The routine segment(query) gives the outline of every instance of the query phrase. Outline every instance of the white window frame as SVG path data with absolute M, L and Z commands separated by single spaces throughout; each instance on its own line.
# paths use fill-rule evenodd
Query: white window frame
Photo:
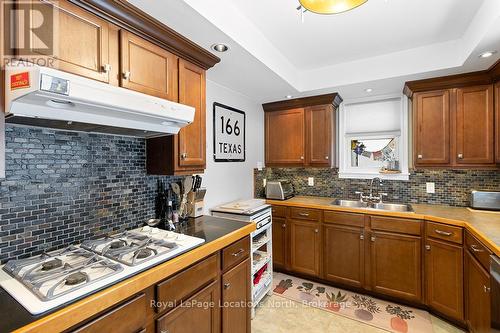
M 409 142 L 409 127 L 408 98 L 400 94 L 395 95 L 388 95 L 345 101 L 339 106 L 339 117 L 338 140 L 339 154 L 338 158 L 339 164 L 339 178 L 362 179 L 371 179 L 375 177 L 390 180 L 409 180 L 409 154 L 408 150 Z M 387 100 L 394 100 L 399 98 L 401 106 L 400 131 L 369 132 L 357 133 L 346 133 L 347 123 L 346 111 L 347 113 L 349 105 L 372 102 L 377 102 Z M 351 166 L 351 138 L 361 139 L 398 138 L 399 161 L 400 163 L 401 173 L 395 174 L 384 174 L 379 172 L 378 169 L 362 169 Z

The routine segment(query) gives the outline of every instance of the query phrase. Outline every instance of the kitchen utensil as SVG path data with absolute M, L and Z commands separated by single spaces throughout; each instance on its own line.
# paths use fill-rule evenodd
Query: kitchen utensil
M 188 212 L 186 212 L 187 197 L 192 188 L 193 184 L 193 177 L 187 177 L 184 179 L 183 186 L 183 192 L 182 199 L 180 207 L 179 212 L 180 217 L 183 218 L 187 216 Z
M 150 219 L 146 221 L 146 224 L 151 227 L 156 227 L 161 221 L 161 219 Z
M 175 183 L 171 183 L 171 186 L 172 190 L 177 197 L 178 202 L 179 201 L 181 196 L 181 192 L 179 184 L 174 182 Z

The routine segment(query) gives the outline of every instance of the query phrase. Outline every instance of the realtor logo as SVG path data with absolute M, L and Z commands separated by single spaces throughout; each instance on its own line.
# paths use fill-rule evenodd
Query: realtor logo
M 19 57 L 28 56 L 32 58 L 38 56 L 43 57 L 52 56 L 54 48 L 54 16 L 55 12 L 53 3 L 46 2 L 24 1 L 2 1 L 2 6 L 4 37 L 4 49 L 7 56 L 14 56 Z

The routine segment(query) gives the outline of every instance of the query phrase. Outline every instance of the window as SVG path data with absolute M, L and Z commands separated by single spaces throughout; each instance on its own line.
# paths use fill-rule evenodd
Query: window
M 409 175 L 408 170 L 408 102 L 406 97 L 396 96 L 398 97 L 389 97 L 373 100 L 365 100 L 343 104 L 340 108 L 339 117 L 339 178 L 355 178 L 368 179 L 376 176 L 387 179 L 407 180 Z

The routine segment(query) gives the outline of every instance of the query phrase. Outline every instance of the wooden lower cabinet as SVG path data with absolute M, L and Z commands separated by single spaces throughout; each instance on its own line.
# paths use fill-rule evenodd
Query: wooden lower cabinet
M 427 239 L 425 246 L 425 277 L 426 302 L 429 307 L 439 313 L 449 318 L 463 322 L 464 321 L 463 272 L 463 249 L 461 245 L 454 245 L 431 239 Z
M 495 149 L 496 163 L 500 165 L 500 82 L 495 83 Z
M 290 246 L 291 250 L 290 257 L 290 269 L 295 272 L 305 274 L 312 276 L 320 276 L 320 245 L 321 239 L 319 222 L 294 220 L 290 219 L 288 224 L 290 228 Z
M 327 280 L 345 285 L 362 288 L 364 281 L 364 228 L 338 225 L 329 225 L 325 224 L 323 228 L 324 240 L 323 248 L 324 256 L 323 264 L 324 278 Z
M 118 333 L 133 333 L 141 331 L 146 327 L 147 307 L 147 299 L 146 294 L 141 293 L 111 310 L 72 332 L 85 333 L 115 332 Z
M 250 333 L 250 321 L 251 323 L 249 302 L 251 301 L 250 259 L 247 259 L 222 275 L 222 333 L 229 333 L 236 332 L 243 333 Z
M 286 266 L 286 248 L 287 244 L 286 223 L 286 218 L 274 217 L 273 215 L 272 230 L 272 240 L 273 262 L 273 267 L 277 269 L 284 269 Z
M 468 249 L 465 254 L 465 274 L 466 322 L 471 333 L 489 333 L 491 325 L 490 294 L 490 275 L 472 255 L 471 255 Z
M 217 333 L 221 332 L 220 320 L 221 320 L 219 304 L 220 300 L 220 281 L 217 280 L 202 290 L 186 301 L 184 305 L 176 308 L 158 319 L 156 323 L 157 328 L 157 332 L 180 333 Z
M 420 303 L 422 300 L 422 283 L 421 238 L 415 236 L 382 232 L 372 232 L 370 240 L 370 272 L 371 290 L 378 293 L 408 301 Z

